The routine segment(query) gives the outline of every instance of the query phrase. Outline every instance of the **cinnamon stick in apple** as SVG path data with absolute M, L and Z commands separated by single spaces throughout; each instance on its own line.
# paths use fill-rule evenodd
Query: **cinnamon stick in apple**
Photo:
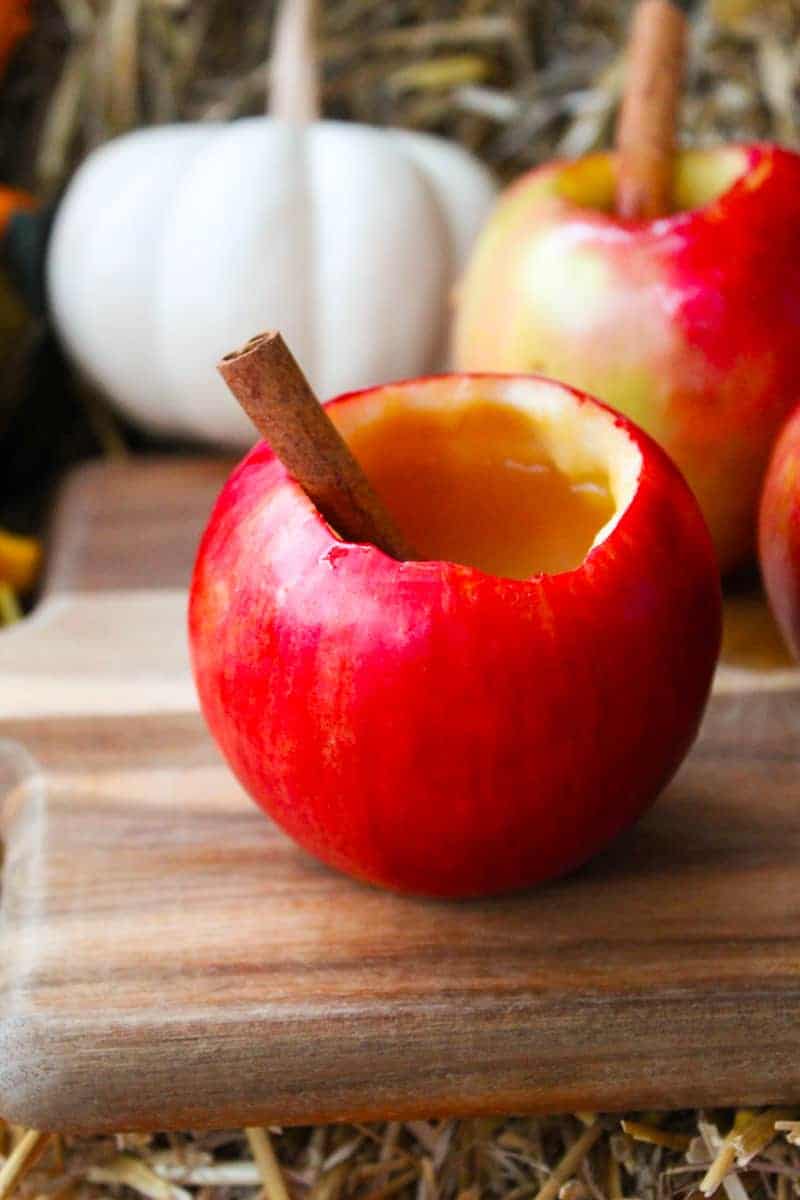
M 240 349 L 224 357 L 218 366 L 221 375 L 251 421 L 334 530 L 345 540 L 371 543 L 399 561 L 419 558 L 403 537 L 350 450 L 319 401 L 279 332 L 267 332 L 254 337 Z
M 639 0 L 633 19 L 627 54 L 626 87 L 616 131 L 617 168 L 616 211 L 623 219 L 648 219 L 668 214 L 672 209 L 676 120 L 679 107 L 686 49 L 687 22 L 681 7 L 670 0 Z

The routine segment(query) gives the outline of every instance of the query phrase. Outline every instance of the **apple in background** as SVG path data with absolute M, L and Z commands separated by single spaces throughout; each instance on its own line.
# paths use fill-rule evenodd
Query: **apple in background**
M 759 555 L 763 579 L 772 610 L 787 644 L 796 658 L 800 661 L 800 406 L 792 415 L 778 438 L 768 468 L 761 502 L 759 526 Z
M 529 172 L 505 193 L 477 244 L 459 292 L 454 332 L 454 358 L 457 369 L 545 373 L 587 390 L 632 418 L 664 446 L 693 488 L 711 530 L 723 572 L 747 560 L 753 553 L 758 498 L 769 453 L 779 426 L 800 395 L 800 156 L 766 144 L 685 151 L 676 156 L 675 213 L 652 221 L 624 222 L 613 213 L 614 157 L 606 152 L 572 162 L 557 162 Z
M 300 844 L 324 861 L 363 880 L 432 896 L 477 896 L 526 886 L 567 871 L 588 858 L 643 812 L 676 769 L 694 739 L 710 686 L 720 635 L 719 579 L 710 538 L 692 494 L 665 454 L 629 422 L 567 387 L 540 378 L 450 377 L 410 382 L 347 395 L 327 409 L 400 527 L 427 561 L 396 562 L 371 545 L 341 542 L 264 442 L 257 445 L 227 480 L 202 538 L 191 587 L 189 622 L 194 671 L 205 720 L 245 790 Z

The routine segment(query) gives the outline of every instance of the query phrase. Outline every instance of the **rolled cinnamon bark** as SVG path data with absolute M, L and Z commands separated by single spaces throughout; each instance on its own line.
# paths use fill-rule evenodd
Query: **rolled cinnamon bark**
M 672 210 L 675 142 L 675 131 L 680 100 L 686 49 L 687 21 L 681 9 L 669 0 L 640 0 L 634 14 L 629 42 L 625 93 L 616 130 L 617 168 L 616 212 L 625 219 L 648 219 L 667 214 Z
M 304 375 L 279 333 L 268 332 L 252 338 L 244 347 L 224 357 L 217 367 L 228 386 L 261 435 L 338 535 L 347 541 L 370 542 L 400 561 L 419 558 L 403 537 L 350 450 L 315 395 Z

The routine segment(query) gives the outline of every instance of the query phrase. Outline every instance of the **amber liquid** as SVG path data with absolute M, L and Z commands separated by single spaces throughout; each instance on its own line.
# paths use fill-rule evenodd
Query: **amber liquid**
M 350 434 L 347 441 L 408 540 L 425 558 L 450 560 L 497 575 L 524 580 L 537 573 L 556 573 L 580 566 L 599 530 L 613 514 L 614 504 L 605 478 L 596 474 L 574 479 L 556 468 L 543 452 L 533 420 L 518 411 L 489 403 L 469 406 L 457 413 L 409 410 L 397 405 L 377 422 Z

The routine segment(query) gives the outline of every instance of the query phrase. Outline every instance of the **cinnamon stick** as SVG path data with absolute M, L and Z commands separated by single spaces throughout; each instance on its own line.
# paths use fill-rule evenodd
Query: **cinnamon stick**
M 334 530 L 345 540 L 371 543 L 400 561 L 419 558 L 406 542 L 353 455 L 314 393 L 279 332 L 268 332 L 252 338 L 244 347 L 224 357 L 217 368 L 249 418 Z
M 626 87 L 616 132 L 617 168 L 616 211 L 623 219 L 649 219 L 667 214 L 672 210 L 675 140 L 675 131 L 681 91 L 686 45 L 687 22 L 684 13 L 672 0 L 640 0 L 634 14 L 628 48 Z

